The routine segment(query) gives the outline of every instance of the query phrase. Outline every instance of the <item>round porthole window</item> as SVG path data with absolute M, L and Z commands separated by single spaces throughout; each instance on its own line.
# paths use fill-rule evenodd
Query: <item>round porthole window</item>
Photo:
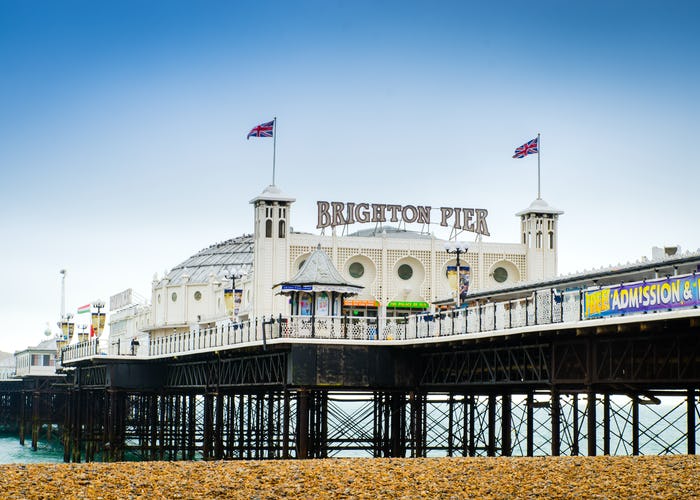
M 493 275 L 494 278 L 496 282 L 501 283 L 505 282 L 508 278 L 508 273 L 506 269 L 502 267 L 499 267 L 494 270 Z
M 349 267 L 349 274 L 354 278 L 359 278 L 363 276 L 365 271 L 364 266 L 359 262 L 353 262 Z
M 196 291 L 194 294 L 194 299 L 197 301 L 201 300 L 202 296 L 201 292 L 200 291 Z
M 173 292 L 171 296 L 172 301 L 175 302 L 177 299 L 177 293 L 175 292 Z
M 413 275 L 413 270 L 411 266 L 407 264 L 402 264 L 398 269 L 398 276 L 403 280 L 410 280 Z

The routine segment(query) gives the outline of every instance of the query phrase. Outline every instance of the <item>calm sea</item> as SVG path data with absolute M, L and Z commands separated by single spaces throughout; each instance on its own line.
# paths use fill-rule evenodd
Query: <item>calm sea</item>
M 45 441 L 39 441 L 37 451 L 31 450 L 31 439 L 26 439 L 24 446 L 20 445 L 18 435 L 0 435 L 0 463 L 6 464 L 11 463 L 63 463 L 63 450 L 60 444 L 56 441 L 48 443 Z

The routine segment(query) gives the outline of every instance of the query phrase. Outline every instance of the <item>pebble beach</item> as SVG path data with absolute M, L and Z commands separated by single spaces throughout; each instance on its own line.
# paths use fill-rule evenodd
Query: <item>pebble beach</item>
M 437 498 L 455 499 L 477 498 L 700 498 L 700 458 L 693 456 L 667 456 L 663 457 L 538 457 L 382 459 L 345 459 L 266 461 L 166 462 L 144 462 L 69 464 L 9 464 L 0 466 L 0 497 L 7 499 L 194 499 L 227 498 L 264 499 L 297 498 L 311 499 L 332 498 L 384 499 Z

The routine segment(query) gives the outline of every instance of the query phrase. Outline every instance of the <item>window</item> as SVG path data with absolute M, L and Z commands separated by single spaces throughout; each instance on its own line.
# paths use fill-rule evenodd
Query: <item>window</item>
M 266 221 L 265 232 L 265 236 L 268 238 L 272 237 L 272 221 L 271 219 L 267 219 Z
M 361 278 L 364 274 L 365 270 L 363 265 L 359 262 L 353 262 L 349 267 L 349 273 L 351 277 L 356 278 Z
M 201 300 L 202 296 L 201 292 L 200 291 L 196 291 L 194 294 L 194 299 L 197 301 Z
M 506 269 L 502 267 L 499 267 L 494 270 L 493 275 L 495 281 L 499 283 L 501 283 L 505 282 L 508 278 L 508 273 Z
M 413 275 L 413 270 L 411 266 L 407 264 L 402 264 L 398 269 L 398 276 L 403 280 L 410 280 Z
M 302 260 L 299 264 L 298 269 L 300 270 L 304 265 L 306 261 L 306 259 Z
M 173 302 L 176 302 L 177 298 L 177 294 L 178 293 L 174 292 L 171 294 L 171 298 Z
M 549 249 L 554 249 L 554 235 L 553 231 L 550 231 L 549 234 Z
M 279 223 L 279 238 L 284 238 L 285 236 L 285 222 L 284 220 L 280 220 Z

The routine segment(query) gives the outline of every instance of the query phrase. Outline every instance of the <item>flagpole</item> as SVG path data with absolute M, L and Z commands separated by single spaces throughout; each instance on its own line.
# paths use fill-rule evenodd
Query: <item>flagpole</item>
M 541 145 L 540 134 L 539 132 L 537 136 L 538 154 L 538 193 L 537 200 L 541 199 L 541 190 L 540 163 Z
M 273 120 L 273 167 L 272 184 L 274 187 L 275 183 L 275 171 L 276 151 L 276 138 L 277 134 L 276 127 L 276 117 L 274 117 Z

